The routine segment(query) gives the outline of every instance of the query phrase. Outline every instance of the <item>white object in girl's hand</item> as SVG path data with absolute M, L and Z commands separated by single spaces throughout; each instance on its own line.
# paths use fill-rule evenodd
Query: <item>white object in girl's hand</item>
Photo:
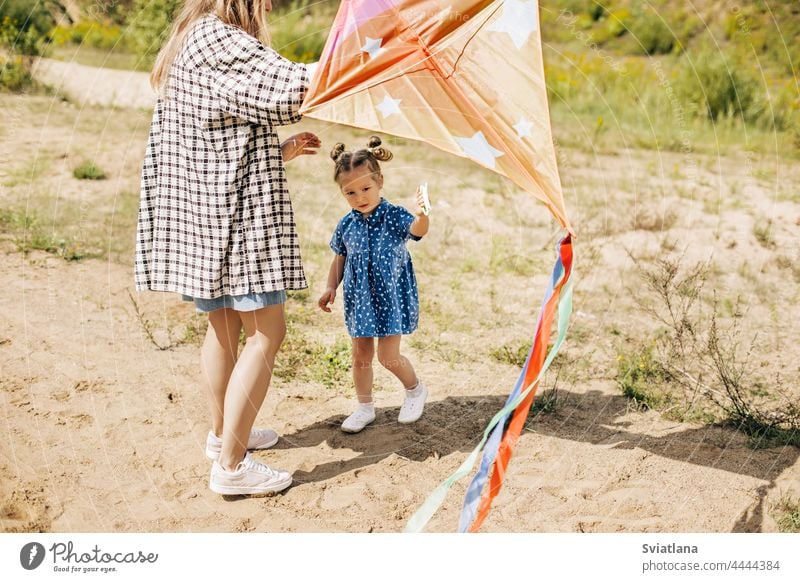
M 431 205 L 428 192 L 428 187 L 427 183 L 423 183 L 419 185 L 419 190 L 422 196 L 423 206 L 423 212 L 426 216 L 430 214 L 431 210 Z

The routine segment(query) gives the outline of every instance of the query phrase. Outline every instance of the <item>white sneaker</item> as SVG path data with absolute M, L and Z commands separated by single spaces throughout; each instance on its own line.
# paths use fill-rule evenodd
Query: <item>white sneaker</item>
M 278 435 L 273 429 L 263 429 L 253 428 L 250 433 L 247 446 L 247 450 L 260 450 L 269 448 L 275 445 L 279 439 Z M 214 434 L 213 431 L 209 431 L 206 442 L 205 455 L 212 460 L 217 460 L 221 452 L 222 444 L 222 439 Z
M 412 423 L 418 420 L 421 416 L 423 412 L 425 403 L 428 393 L 427 389 L 420 380 L 417 387 L 411 390 L 407 390 L 404 402 L 400 409 L 398 419 L 398 423 Z
M 225 495 L 256 495 L 282 491 L 292 484 L 292 476 L 286 471 L 272 469 L 266 465 L 255 460 L 250 453 L 246 453 L 244 458 L 238 465 L 234 471 L 226 471 L 216 460 L 212 465 L 210 476 L 209 486 L 212 491 Z
M 364 404 L 360 403 L 354 413 L 353 413 L 344 420 L 341 426 L 341 430 L 348 433 L 356 433 L 361 431 L 369 424 L 375 420 L 374 403 Z

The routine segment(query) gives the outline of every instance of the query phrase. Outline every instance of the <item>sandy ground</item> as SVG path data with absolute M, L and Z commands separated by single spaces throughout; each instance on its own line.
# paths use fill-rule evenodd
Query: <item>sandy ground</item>
M 0 339 L 3 443 L 0 452 L 2 478 L 0 514 L 4 531 L 215 531 L 398 531 L 434 486 L 462 462 L 489 417 L 502 405 L 503 395 L 465 392 L 458 380 L 429 363 L 421 368 L 434 392 L 423 420 L 408 428 L 395 423 L 400 394 L 385 395 L 375 426 L 357 435 L 345 435 L 335 426 L 349 410 L 348 397 L 315 385 L 275 382 L 259 418 L 277 429 L 283 437 L 275 449 L 257 453 L 257 458 L 292 471 L 296 485 L 276 497 L 224 499 L 207 489 L 209 462 L 204 458 L 205 408 L 198 389 L 197 349 L 193 346 L 160 352 L 145 340 L 129 305 L 130 269 L 94 261 L 74 265 L 46 255 L 24 257 L 12 252 L 2 261 L 2 333 Z M 502 492 L 483 530 L 499 532 L 542 531 L 681 531 L 776 531 L 764 505 L 768 495 L 796 487 L 800 474 L 797 447 L 752 450 L 743 436 L 726 429 L 690 426 L 662 420 L 654 413 L 632 412 L 611 381 L 597 381 L 569 390 L 570 403 L 554 415 L 540 415 L 522 435 Z M 456 522 L 463 487 L 457 486 L 429 529 L 450 532 Z
M 265 498 L 223 498 L 207 489 L 209 464 L 202 451 L 208 426 L 199 377 L 196 341 L 160 350 L 147 337 L 131 299 L 133 285 L 130 256 L 109 250 L 108 258 L 71 261 L 38 250 L 23 254 L 8 235 L 0 241 L 0 431 L 0 527 L 3 531 L 102 532 L 397 532 L 436 485 L 460 465 L 513 384 L 518 369 L 489 359 L 483 347 L 527 336 L 552 255 L 553 227 L 520 193 L 504 199 L 516 218 L 485 225 L 498 206 L 482 205 L 483 190 L 462 185 L 443 195 L 437 228 L 420 254 L 424 320 L 451 313 L 451 323 L 418 332 L 421 343 L 409 344 L 408 352 L 433 392 L 424 417 L 412 427 L 395 423 L 402 394 L 380 373 L 379 414 L 374 426 L 357 435 L 342 434 L 337 427 L 352 405 L 350 389 L 332 389 L 302 374 L 275 378 L 257 423 L 274 427 L 282 437 L 276 448 L 256 453 L 258 459 L 293 472 L 294 485 L 282 494 Z M 598 185 L 625 175 L 651 176 L 653 162 L 670 167 L 680 156 L 642 152 L 605 154 L 564 151 L 562 169 L 584 245 L 571 339 L 565 349 L 576 371 L 560 385 L 561 405 L 553 412 L 531 418 L 519 442 L 504 487 L 482 532 L 684 532 L 777 531 L 770 507 L 783 496 L 800 494 L 800 449 L 786 445 L 753 450 L 744 435 L 727 428 L 676 422 L 631 406 L 614 381 L 614 339 L 609 326 L 636 327 L 641 319 L 624 299 L 632 276 L 624 248 L 644 247 L 663 233 L 618 227 L 623 215 L 613 203 L 581 204 L 579 179 L 583 171 Z M 24 204 L 42 192 L 58 192 L 57 201 L 101 208 L 135 198 L 137 175 L 147 127 L 142 112 L 111 122 L 101 110 L 74 110 L 44 98 L 4 98 L 17 124 L 3 134 L 0 158 L 3 206 Z M 782 248 L 795 249 L 798 203 L 768 198 L 706 217 L 701 199 L 687 204 L 668 234 L 680 241 L 700 237 L 691 251 L 701 257 L 710 248 L 728 269 L 720 277 L 734 276 L 737 256 L 761 268 L 762 285 L 773 292 L 780 313 L 797 303 L 797 284 L 780 287 L 792 279 L 749 234 L 753 216 L 775 216 L 774 235 Z M 300 169 L 292 174 L 312 288 L 311 298 L 293 298 L 288 304 L 291 342 L 346 339 L 341 322 L 321 317 L 312 307 L 327 264 L 324 236 L 341 210 L 332 196 L 325 223 L 304 204 L 320 194 L 302 185 Z M 504 264 L 537 248 L 534 280 L 505 267 L 489 277 L 462 267 L 457 283 L 443 280 L 444 265 L 469 255 L 459 245 L 469 245 L 481 228 L 518 242 L 520 251 Z M 167 343 L 166 328 L 192 319 L 191 308 L 169 294 L 134 294 L 140 311 L 153 322 L 157 341 Z M 797 323 L 779 327 L 767 307 L 754 305 L 750 313 L 773 331 L 775 357 L 790 380 L 797 377 Z M 95 151 L 113 178 L 100 184 L 74 181 L 68 169 L 85 151 Z M 8 186 L 12 168 L 43 151 L 57 160 L 31 184 Z M 466 482 L 459 482 L 432 521 L 429 531 L 454 531 Z M 115 236 L 131 236 L 132 224 L 102 223 L 108 247 Z M 708 177 L 743 171 L 741 160 L 732 159 L 715 169 L 711 160 Z M 638 202 L 655 213 L 672 199 L 644 196 L 640 185 Z M 331 169 L 320 159 L 310 168 L 326 175 Z M 472 296 L 460 285 L 485 284 Z M 529 225 L 536 245 L 519 233 Z M 440 268 L 425 266 L 438 254 Z M 106 145 L 86 143 L 93 134 Z M 416 178 L 414 163 L 403 170 Z

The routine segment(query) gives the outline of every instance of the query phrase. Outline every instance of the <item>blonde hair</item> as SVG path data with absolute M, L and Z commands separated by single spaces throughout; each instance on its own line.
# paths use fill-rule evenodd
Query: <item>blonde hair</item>
M 163 90 L 170 68 L 182 46 L 188 32 L 197 20 L 209 14 L 215 14 L 222 22 L 236 27 L 265 43 L 269 43 L 267 20 L 266 0 L 186 0 L 173 22 L 167 41 L 161 49 L 156 59 L 150 78 L 151 86 L 158 91 Z

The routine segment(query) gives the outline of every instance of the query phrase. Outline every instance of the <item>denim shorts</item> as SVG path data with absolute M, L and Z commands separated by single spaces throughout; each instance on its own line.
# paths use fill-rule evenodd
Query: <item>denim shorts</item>
M 186 295 L 182 295 L 183 301 L 193 301 L 198 312 L 209 312 L 224 308 L 229 308 L 241 312 L 248 312 L 255 311 L 264 307 L 286 303 L 286 293 L 283 289 L 282 291 L 258 292 L 235 296 L 227 295 L 212 299 L 194 298 Z

